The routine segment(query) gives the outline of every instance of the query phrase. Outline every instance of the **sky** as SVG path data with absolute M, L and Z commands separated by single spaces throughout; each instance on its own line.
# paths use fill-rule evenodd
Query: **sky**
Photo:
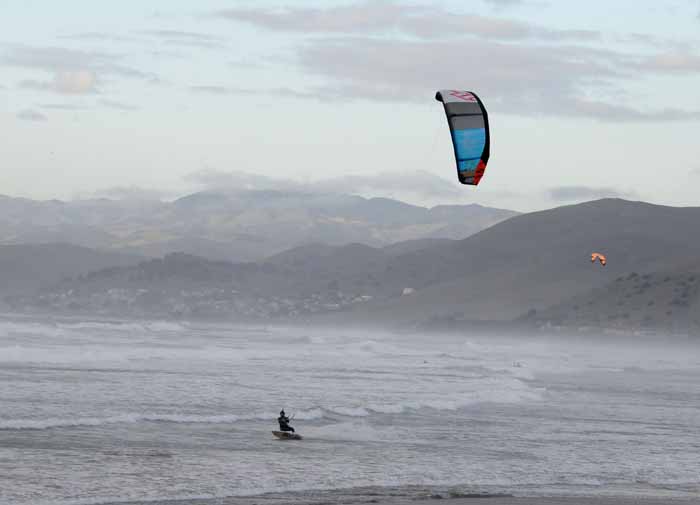
M 618 197 L 669 205 L 700 205 L 700 1 L 558 0 L 267 1 L 173 0 L 98 2 L 91 0 L 3 0 L 0 37 L 0 194 L 37 199 L 148 196 L 172 198 L 197 190 L 239 187 L 273 189 L 306 188 L 402 198 L 415 204 L 472 203 L 529 211 L 604 197 Z M 478 188 L 458 184 L 448 127 L 434 91 L 447 88 L 477 91 L 489 111 L 492 145 L 489 167 Z

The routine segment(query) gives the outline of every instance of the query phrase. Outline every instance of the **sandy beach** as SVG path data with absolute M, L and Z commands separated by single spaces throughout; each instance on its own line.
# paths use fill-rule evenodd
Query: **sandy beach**
M 700 504 L 700 496 L 694 498 L 686 497 L 654 497 L 612 496 L 546 497 L 479 496 L 472 497 L 446 498 L 427 497 L 423 499 L 389 498 L 374 499 L 350 500 L 343 502 L 349 504 L 358 503 L 369 503 L 381 505 L 426 505 L 438 502 L 447 505 L 681 505 Z M 319 505 L 330 502 L 321 500 L 313 500 L 307 501 L 279 495 L 274 498 L 267 497 L 261 501 L 260 497 L 243 499 L 238 498 L 216 502 L 221 505 L 256 505 L 273 503 L 278 504 L 292 503 L 296 505 L 303 503 L 311 505 Z
M 667 498 L 611 497 L 544 497 L 540 498 L 532 497 L 525 498 L 507 497 L 490 497 L 486 498 L 464 498 L 448 499 L 449 505 L 658 505 L 681 504 L 695 504 L 700 503 L 700 497 L 694 499 L 682 498 Z
M 372 498 L 368 496 L 333 496 L 330 500 L 328 496 L 302 497 L 295 493 L 256 496 L 243 498 L 239 497 L 214 501 L 218 505 L 281 505 L 285 504 L 304 505 L 327 505 L 331 503 L 342 503 L 347 505 L 358 504 L 401 505 L 428 505 L 441 502 L 445 505 L 681 505 L 700 504 L 700 496 L 695 497 L 661 496 L 655 497 L 633 496 L 576 496 L 518 497 L 503 495 L 493 495 L 489 496 L 477 495 L 452 498 L 439 495 L 428 496 L 421 498 L 394 497 L 388 496 Z M 213 502 L 205 500 L 188 502 L 187 505 L 204 505 Z
M 544 497 L 540 498 L 532 497 L 523 498 L 511 497 L 491 497 L 487 498 L 464 498 L 448 499 L 449 505 L 658 505 L 681 504 L 696 504 L 700 503 L 700 497 L 694 499 L 684 498 L 670 498 L 666 497 L 660 498 L 620 497 Z
M 615 497 L 544 497 L 540 498 L 532 497 L 523 498 L 511 497 L 491 497 L 487 498 L 464 498 L 448 499 L 449 505 L 659 505 L 700 503 L 700 496 L 696 499 L 664 498 Z

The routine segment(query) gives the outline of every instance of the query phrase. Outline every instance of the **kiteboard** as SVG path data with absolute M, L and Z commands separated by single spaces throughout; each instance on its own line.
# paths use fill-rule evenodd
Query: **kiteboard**
M 276 437 L 282 440 L 302 440 L 302 436 L 298 434 L 290 432 L 272 431 L 272 434 Z

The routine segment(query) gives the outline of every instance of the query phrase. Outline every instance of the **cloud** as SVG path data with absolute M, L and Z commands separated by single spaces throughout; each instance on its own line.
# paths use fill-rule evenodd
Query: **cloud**
M 132 111 L 139 110 L 139 107 L 132 105 L 108 99 L 102 99 L 98 102 L 102 105 L 106 107 L 122 111 Z
M 103 188 L 90 193 L 82 194 L 75 196 L 79 199 L 84 199 L 105 198 L 114 200 L 133 201 L 159 201 L 174 198 L 178 195 L 174 192 L 162 191 L 158 190 L 141 188 L 136 186 L 114 186 L 116 187 Z
M 250 173 L 239 171 L 226 172 L 207 169 L 192 173 L 185 177 L 186 181 L 200 185 L 207 189 L 225 191 L 256 190 L 277 190 L 283 188 L 290 190 L 297 190 L 301 187 L 300 183 L 287 179 L 277 179 Z
M 56 72 L 52 81 L 24 80 L 20 82 L 20 88 L 55 92 L 61 94 L 90 94 L 98 92 L 97 85 L 97 79 L 94 73 L 88 70 L 81 70 L 71 71 L 65 70 Z
M 22 89 L 44 91 L 54 91 L 53 83 L 49 81 L 27 80 L 22 80 L 17 86 Z
M 70 104 L 64 104 L 51 103 L 47 104 L 42 104 L 39 106 L 43 109 L 59 110 L 70 111 L 76 111 L 87 110 L 90 108 L 82 105 Z
M 56 90 L 61 93 L 72 94 L 81 94 L 92 93 L 96 91 L 97 79 L 95 73 L 89 70 L 77 70 L 73 71 L 62 71 L 57 73 L 54 80 L 54 85 Z
M 178 30 L 158 29 L 160 30 L 144 30 L 137 33 L 158 39 L 161 43 L 169 45 L 185 46 L 210 49 L 216 49 L 226 47 L 225 39 L 221 37 L 202 33 Z
M 189 31 L 169 29 L 152 29 L 148 30 L 133 30 L 128 35 L 124 35 L 95 32 L 85 32 L 59 36 L 58 38 L 64 40 L 86 41 L 93 42 L 119 42 L 142 43 L 147 39 L 150 45 L 155 39 L 159 43 L 168 45 L 187 46 L 205 48 L 218 48 L 225 47 L 226 43 L 226 39 L 219 36 L 203 33 Z
M 397 21 L 405 12 L 414 10 L 414 7 L 403 7 L 387 2 L 365 2 L 360 4 L 348 5 L 325 9 L 315 8 L 297 8 L 279 9 L 257 8 L 231 8 L 214 12 L 215 16 L 233 21 L 245 23 L 272 30 L 291 32 L 309 33 L 313 32 L 332 33 L 351 33 L 379 31 L 388 27 L 395 26 Z
M 306 99 L 317 99 L 322 100 L 326 99 L 322 92 L 306 91 L 300 91 L 289 88 L 243 88 L 215 85 L 198 85 L 188 87 L 189 91 L 200 94 L 221 95 L 263 95 L 281 97 L 288 97 Z
M 304 182 L 287 179 L 276 178 L 236 171 L 226 172 L 211 170 L 205 170 L 188 175 L 185 180 L 213 191 L 271 190 L 278 191 L 329 194 L 356 194 L 364 196 L 382 196 L 398 198 L 408 197 L 409 200 L 450 200 L 461 199 L 463 193 L 458 184 L 423 171 L 407 172 L 382 172 L 372 175 L 348 175 Z
M 189 90 L 196 93 L 200 93 L 218 95 L 224 95 L 231 94 L 235 93 L 235 88 L 230 88 L 225 86 L 215 85 L 199 85 L 197 86 L 190 86 Z
M 625 79 L 639 78 L 639 65 L 626 55 L 609 50 L 567 45 L 549 47 L 486 41 L 477 39 L 423 42 L 352 37 L 312 41 L 303 44 L 297 61 L 305 72 L 318 76 L 330 84 L 312 90 L 319 98 L 345 100 L 362 99 L 384 101 L 423 101 L 434 94 L 436 83 L 469 82 L 472 89 L 488 90 L 487 106 L 503 113 L 522 115 L 544 115 L 584 117 L 608 121 L 694 120 L 700 118 L 700 111 L 676 108 L 658 111 L 637 109 L 626 104 L 603 100 L 609 90 Z M 460 54 L 459 64 L 455 64 L 454 54 Z
M 657 54 L 644 59 L 634 66 L 640 70 L 647 71 L 656 72 L 664 74 L 696 74 L 700 73 L 700 55 L 687 52 L 670 53 L 666 52 Z
M 402 173 L 385 172 L 372 175 L 349 175 L 327 179 L 310 184 L 312 187 L 322 192 L 342 191 L 348 193 L 354 193 L 366 195 L 384 195 L 389 196 L 410 194 L 415 194 L 428 199 L 443 197 L 450 198 L 460 197 L 463 193 L 462 189 L 456 182 L 447 180 L 424 171 Z
M 88 41 L 99 41 L 122 42 L 132 40 L 131 38 L 119 35 L 103 33 L 104 32 L 84 32 L 82 33 L 72 34 L 59 36 L 58 39 L 65 40 Z
M 570 186 L 559 186 L 547 190 L 547 196 L 552 200 L 559 202 L 567 202 L 585 200 L 591 200 L 605 198 L 628 198 L 635 197 L 634 192 L 622 191 L 609 187 Z
M 686 48 L 667 46 L 651 55 L 625 51 L 623 43 L 602 45 L 602 33 L 586 30 L 554 29 L 505 18 L 456 13 L 425 5 L 367 1 L 338 7 L 322 8 L 235 8 L 218 11 L 215 16 L 275 31 L 299 33 L 300 37 L 294 62 L 303 73 L 319 78 L 305 90 L 287 90 L 289 96 L 329 101 L 373 100 L 385 102 L 423 102 L 434 94 L 436 87 L 467 81 L 472 89 L 489 91 L 485 99 L 490 110 L 516 115 L 578 117 L 607 121 L 676 121 L 700 119 L 700 111 L 678 105 L 664 110 L 646 109 L 644 103 L 638 106 L 624 92 L 624 85 L 644 78 L 671 75 L 700 75 L 700 56 Z
M 263 62 L 259 61 L 255 61 L 248 59 L 239 59 L 237 60 L 233 60 L 228 63 L 233 67 L 240 68 L 262 68 L 265 66 Z
M 484 0 L 485 2 L 486 3 L 496 7 L 507 7 L 524 4 L 524 0 Z
M 93 51 L 91 52 L 55 47 L 13 46 L 8 46 L 3 54 L 0 54 L 0 65 L 37 69 L 55 73 L 88 71 L 97 74 L 114 75 L 135 78 L 152 78 L 153 74 L 142 72 L 120 63 L 121 57 L 113 54 Z
M 87 32 L 61 36 L 58 39 L 77 41 L 84 41 L 92 43 L 106 42 L 115 43 L 128 43 L 140 48 L 141 54 L 147 54 L 160 60 L 164 58 L 173 59 L 190 59 L 186 52 L 182 52 L 182 48 L 194 48 L 217 49 L 226 47 L 226 40 L 222 37 L 201 33 L 177 30 L 158 29 L 156 30 L 147 30 L 133 31 L 128 35 L 121 35 L 93 32 Z
M 419 5 L 402 5 L 392 2 L 365 1 L 358 3 L 327 8 L 291 8 L 281 9 L 259 8 L 232 8 L 218 11 L 213 14 L 218 17 L 276 31 L 304 33 L 348 34 L 397 32 L 420 38 L 473 37 L 507 40 L 517 40 L 536 38 L 555 40 L 576 39 L 590 40 L 599 38 L 600 33 L 586 30 L 554 30 L 522 22 L 470 14 L 457 14 L 435 6 Z
M 107 53 L 80 51 L 56 47 L 46 47 L 16 46 L 4 46 L 4 52 L 0 50 L 0 66 L 10 66 L 34 70 L 40 70 L 52 75 L 52 79 L 48 80 L 26 79 L 19 83 L 22 88 L 55 93 L 81 95 L 97 93 L 100 91 L 98 86 L 104 76 L 139 79 L 151 82 L 158 79 L 155 74 L 144 72 L 122 64 L 120 56 Z
M 639 122 L 680 121 L 694 121 L 700 119 L 700 111 L 689 111 L 676 108 L 665 108 L 661 110 L 648 112 L 641 111 L 625 106 L 610 104 L 598 101 L 591 101 L 574 99 L 569 101 L 568 108 L 568 115 L 586 117 L 593 117 L 602 120 L 618 122 L 634 121 Z
M 38 122 L 43 122 L 48 120 L 47 116 L 37 111 L 28 109 L 19 112 L 16 117 L 21 120 L 31 121 Z
M 666 108 L 654 111 L 641 111 L 628 106 L 580 98 L 574 96 L 575 82 L 569 84 L 570 89 L 566 89 L 565 82 L 558 83 L 555 79 L 550 79 L 550 88 L 543 86 L 539 91 L 536 87 L 510 92 L 507 80 L 504 87 L 496 75 L 490 81 L 486 72 L 473 80 L 484 80 L 483 84 L 474 88 L 490 89 L 488 108 L 515 115 L 541 115 L 588 118 L 611 122 L 636 122 L 691 121 L 700 120 L 700 111 L 685 110 L 677 108 Z M 400 89 L 392 85 L 392 78 L 387 78 L 385 83 L 381 83 L 379 78 L 374 84 L 369 78 L 355 83 L 332 85 L 320 85 L 303 90 L 297 90 L 289 88 L 240 88 L 214 85 L 210 86 L 189 86 L 189 90 L 194 93 L 216 95 L 258 95 L 302 99 L 309 99 L 325 102 L 346 102 L 361 99 L 385 102 L 423 102 L 433 96 L 435 91 L 431 86 L 430 78 L 426 78 L 424 83 L 420 82 L 421 76 L 416 76 L 416 81 L 411 83 L 410 76 L 406 76 Z M 504 75 L 508 74 L 508 69 L 499 68 L 497 73 Z M 561 76 L 562 81 L 571 80 L 572 74 Z M 358 68 L 358 73 L 349 80 L 361 75 L 362 70 Z M 556 84 L 560 84 L 560 90 L 556 89 Z M 516 78 L 514 73 L 512 79 Z
M 416 42 L 373 39 L 342 38 L 304 45 L 298 60 L 304 70 L 328 79 L 333 83 L 324 92 L 352 98 L 412 100 L 421 101 L 434 94 L 436 83 L 471 82 L 474 89 L 489 89 L 490 102 L 502 102 L 508 110 L 527 109 L 543 112 L 543 108 L 551 108 L 554 101 L 573 95 L 579 81 L 596 78 L 613 77 L 618 73 L 606 60 L 615 59 L 615 55 L 604 51 L 553 47 L 545 51 L 520 45 L 514 45 L 470 39 L 466 41 Z M 456 65 L 454 54 L 462 55 Z

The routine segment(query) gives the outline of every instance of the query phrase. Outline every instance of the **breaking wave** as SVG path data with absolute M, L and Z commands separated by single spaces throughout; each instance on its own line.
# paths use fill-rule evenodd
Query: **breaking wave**
M 384 414 L 396 414 L 423 409 L 431 409 L 441 411 L 455 411 L 477 403 L 513 403 L 540 400 L 542 394 L 540 390 L 524 387 L 503 391 L 483 390 L 453 398 L 416 400 L 396 403 L 370 403 L 364 406 L 348 406 L 316 407 L 294 412 L 294 418 L 300 420 L 314 420 L 327 419 L 331 420 L 348 417 L 361 418 Z M 0 419 L 0 430 L 42 430 L 60 428 L 101 426 L 113 424 L 133 424 L 145 422 L 210 424 L 228 424 L 244 421 L 273 421 L 278 417 L 276 412 L 261 412 L 248 415 L 224 414 L 215 415 L 130 413 L 112 416 L 98 417 L 53 418 L 37 419 Z
M 246 416 L 228 414 L 220 415 L 172 414 L 143 414 L 132 413 L 114 416 L 96 417 L 28 419 L 0 420 L 0 430 L 42 430 L 56 428 L 100 426 L 114 424 L 133 424 L 143 422 L 155 422 L 201 424 L 227 424 L 240 421 L 255 420 L 267 421 L 276 419 L 277 414 L 271 413 L 263 413 Z M 311 410 L 297 412 L 294 418 L 302 420 L 313 420 L 323 417 L 322 409 L 309 409 Z
M 187 329 L 182 324 L 165 321 L 149 321 L 140 323 L 136 322 L 112 322 L 90 321 L 84 321 L 75 323 L 64 323 L 57 325 L 61 328 L 72 330 L 97 330 L 101 331 L 105 330 L 110 331 L 160 332 L 178 332 Z

